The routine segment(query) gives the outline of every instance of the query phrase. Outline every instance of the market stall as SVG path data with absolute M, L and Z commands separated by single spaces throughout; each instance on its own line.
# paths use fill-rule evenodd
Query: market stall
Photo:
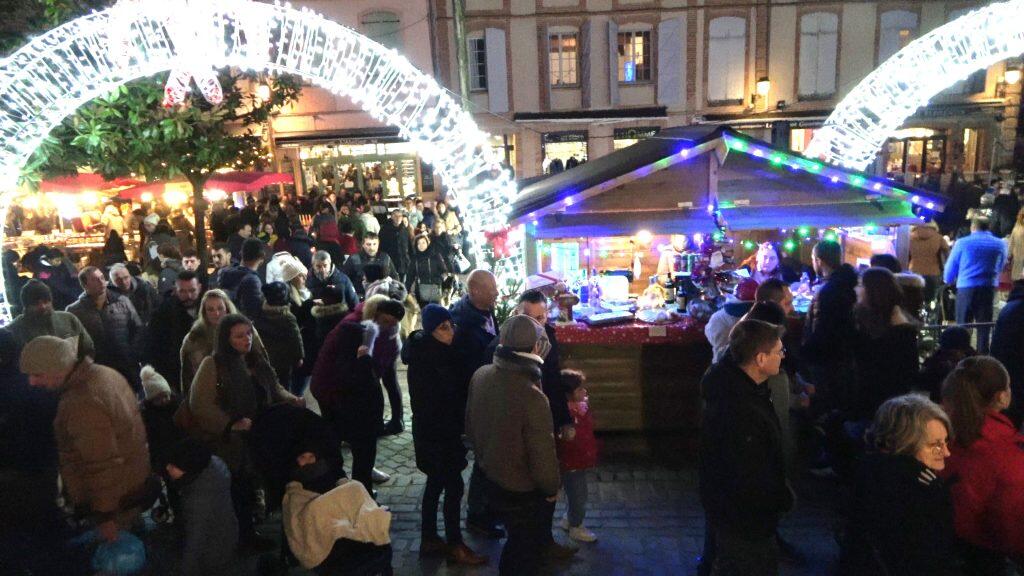
M 853 264 L 884 247 L 888 251 L 905 250 L 907 227 L 944 207 L 940 196 L 853 171 L 837 168 L 770 146 L 727 128 L 698 126 L 665 130 L 657 136 L 525 187 L 515 202 L 511 219 L 523 227 L 528 273 L 554 270 L 583 301 L 574 311 L 575 322 L 557 326 L 565 365 L 586 370 L 598 427 L 605 430 L 660 430 L 694 428 L 699 425 L 699 380 L 712 357 L 702 330 L 708 292 L 719 270 L 737 267 L 765 242 L 773 242 L 799 282 L 801 273 L 808 270 L 810 247 L 822 238 L 843 242 Z

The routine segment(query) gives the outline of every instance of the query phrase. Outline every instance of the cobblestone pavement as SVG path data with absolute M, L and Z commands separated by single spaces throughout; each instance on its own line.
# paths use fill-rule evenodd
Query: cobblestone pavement
M 589 474 L 590 499 L 585 524 L 600 537 L 594 544 L 579 544 L 580 551 L 572 561 L 549 565 L 542 574 L 631 576 L 695 574 L 697 558 L 701 552 L 704 532 L 703 511 L 696 492 L 695 440 L 675 437 L 643 438 L 636 436 L 602 437 L 601 465 Z M 473 549 L 492 557 L 489 565 L 478 568 L 449 567 L 442 559 L 419 559 L 419 510 L 425 476 L 415 468 L 409 410 L 405 410 L 406 432 L 383 439 L 379 443 L 377 467 L 393 476 L 388 483 L 377 486 L 380 504 L 389 506 L 393 514 L 392 531 L 395 574 L 405 576 L 497 575 L 497 561 L 503 541 L 483 540 L 467 532 L 464 538 Z M 808 557 L 802 566 L 783 564 L 780 571 L 784 576 L 817 575 L 832 573 L 837 550 L 832 531 L 839 491 L 830 483 L 811 479 L 798 484 L 800 499 L 796 509 L 782 524 L 781 533 Z M 279 524 L 274 517 L 261 529 L 265 534 L 279 534 Z M 562 543 L 571 542 L 557 526 L 555 538 Z M 559 501 L 555 519 L 561 518 L 565 502 Z M 292 575 L 308 573 L 297 568 Z M 468 484 L 469 469 L 464 473 Z M 400 379 L 404 387 L 404 371 Z

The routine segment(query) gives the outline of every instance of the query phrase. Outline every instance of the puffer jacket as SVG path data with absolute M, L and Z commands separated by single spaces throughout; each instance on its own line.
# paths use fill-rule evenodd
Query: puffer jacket
M 67 311 L 77 317 L 90 335 L 96 346 L 95 362 L 117 369 L 138 391 L 141 384 L 139 380 L 139 368 L 137 355 L 143 332 L 143 324 L 130 300 L 118 292 L 107 290 L 106 302 L 102 309 L 97 308 L 93 300 L 85 293 L 81 294 L 76 302 L 68 307 Z
M 7 327 L 14 336 L 19 346 L 23 346 L 38 336 L 49 335 L 61 338 L 78 337 L 78 358 L 82 359 L 87 356 L 95 356 L 95 346 L 88 332 L 76 316 L 67 312 L 55 310 L 49 313 L 39 314 L 31 312 L 26 312 L 20 315 Z
M 911 230 L 910 243 L 910 260 L 909 267 L 910 271 L 923 276 L 941 276 L 946 259 L 950 251 L 950 247 L 939 231 L 929 226 L 916 226 Z
M 141 490 L 150 474 L 150 463 L 146 434 L 137 399 L 125 379 L 113 369 L 98 365 L 87 358 L 77 364 L 62 386 L 54 427 L 63 482 L 71 501 L 76 508 L 93 516 L 99 521 L 114 519 L 124 512 L 127 499 Z
M 304 356 L 304 351 L 302 338 L 296 318 L 290 311 L 289 305 L 274 306 L 264 303 L 261 313 L 254 321 L 256 332 L 261 333 L 265 336 L 266 352 L 269 362 L 274 369 L 280 383 L 286 388 L 290 385 L 292 373 Z
M 219 287 L 227 292 L 241 313 L 252 319 L 258 315 L 263 303 L 262 283 L 257 272 L 243 265 L 238 265 L 227 269 L 222 272 L 219 279 Z

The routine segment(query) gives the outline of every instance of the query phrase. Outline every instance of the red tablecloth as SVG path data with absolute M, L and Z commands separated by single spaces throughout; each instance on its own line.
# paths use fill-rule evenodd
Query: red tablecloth
M 703 330 L 705 322 L 685 317 L 679 321 L 668 324 L 655 325 L 638 322 L 632 322 L 600 327 L 592 327 L 582 322 L 555 326 L 559 344 L 581 344 L 627 346 L 636 346 L 648 344 L 686 344 L 706 340 Z

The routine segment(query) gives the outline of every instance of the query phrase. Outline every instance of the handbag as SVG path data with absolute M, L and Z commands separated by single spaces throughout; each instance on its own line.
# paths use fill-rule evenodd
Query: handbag
M 472 266 L 472 265 L 468 258 L 460 252 L 456 254 L 454 261 L 455 266 L 459 273 L 463 274 L 469 272 Z
M 436 303 L 441 301 L 442 295 L 441 287 L 439 284 L 425 283 L 417 280 L 416 285 L 416 296 L 419 301 L 423 302 Z M 427 276 L 432 278 L 432 273 L 430 259 L 427 259 L 428 272 Z

